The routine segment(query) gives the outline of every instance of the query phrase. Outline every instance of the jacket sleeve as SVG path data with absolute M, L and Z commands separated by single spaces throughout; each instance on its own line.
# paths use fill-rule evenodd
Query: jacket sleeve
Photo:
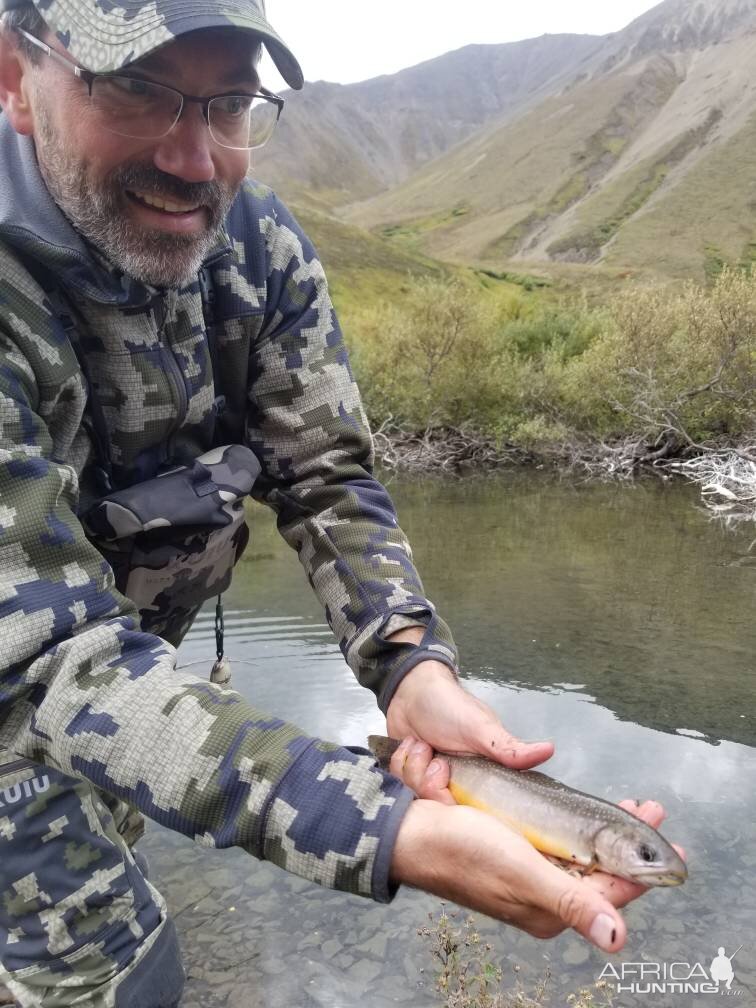
M 373 475 L 372 439 L 322 269 L 313 247 L 287 209 L 273 197 L 260 223 L 267 249 L 267 313 L 252 353 L 248 442 L 263 464 L 263 474 L 252 493 L 277 510 L 279 528 L 287 542 L 295 548 L 346 658 L 361 684 L 373 690 L 384 713 L 401 679 L 420 661 L 433 658 L 456 670 L 457 655 L 450 631 L 427 599 L 388 492 Z M 425 627 L 422 645 L 391 643 L 386 637 L 407 624 Z
M 51 434 L 43 419 L 38 375 L 61 353 L 50 321 L 44 322 L 39 291 L 34 305 L 0 282 L 0 747 L 88 781 L 131 803 L 150 818 L 214 848 L 235 845 L 315 882 L 387 901 L 390 897 L 389 868 L 395 837 L 412 794 L 396 780 L 377 769 L 371 757 L 307 737 L 298 728 L 254 709 L 239 695 L 175 670 L 175 649 L 158 638 L 140 632 L 132 605 L 114 590 L 112 572 L 88 542 L 75 515 L 78 482 L 73 467 L 53 455 Z

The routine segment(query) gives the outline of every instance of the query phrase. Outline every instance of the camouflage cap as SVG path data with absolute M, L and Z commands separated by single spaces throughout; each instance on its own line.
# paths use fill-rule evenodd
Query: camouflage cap
M 262 41 L 282 76 L 291 88 L 301 89 L 304 76 L 295 57 L 266 19 L 264 0 L 95 0 L 33 0 L 35 7 L 75 60 L 86 68 L 99 73 L 117 71 L 188 32 L 208 28 L 233 27 L 252 32 Z M 7 10 L 22 5 L 27 0 L 1 0 L 0 8 Z

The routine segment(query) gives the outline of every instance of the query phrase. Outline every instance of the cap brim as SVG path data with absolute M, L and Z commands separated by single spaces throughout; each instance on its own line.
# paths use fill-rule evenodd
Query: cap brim
M 98 73 L 111 72 L 119 70 L 187 33 L 210 28 L 234 28 L 252 33 L 261 39 L 282 77 L 291 88 L 298 90 L 302 88 L 304 80 L 300 65 L 291 51 L 263 16 L 242 0 L 223 0 L 219 3 L 208 0 L 155 0 L 147 5 L 141 0 L 120 0 L 117 6 L 94 4 L 89 0 L 51 0 L 46 4 L 39 3 L 40 13 L 52 30 L 56 32 L 72 56 L 86 68 Z

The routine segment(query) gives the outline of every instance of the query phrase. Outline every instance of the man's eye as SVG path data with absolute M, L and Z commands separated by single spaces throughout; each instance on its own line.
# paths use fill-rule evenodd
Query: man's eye
M 230 96 L 214 100 L 217 107 L 217 111 L 224 115 L 233 116 L 242 116 L 248 113 L 253 101 L 252 97 L 242 96 Z
M 117 77 L 108 78 L 108 82 L 111 88 L 125 96 L 132 97 L 156 97 L 160 90 L 163 90 L 149 82 L 133 78 Z

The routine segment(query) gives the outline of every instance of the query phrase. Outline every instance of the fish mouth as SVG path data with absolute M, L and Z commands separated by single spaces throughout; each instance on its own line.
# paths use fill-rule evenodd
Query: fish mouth
M 634 875 L 634 881 L 642 885 L 650 886 L 671 887 L 677 886 L 683 884 L 686 880 L 688 876 L 687 871 L 682 871 L 671 870 L 667 871 L 657 871 L 639 872 Z

